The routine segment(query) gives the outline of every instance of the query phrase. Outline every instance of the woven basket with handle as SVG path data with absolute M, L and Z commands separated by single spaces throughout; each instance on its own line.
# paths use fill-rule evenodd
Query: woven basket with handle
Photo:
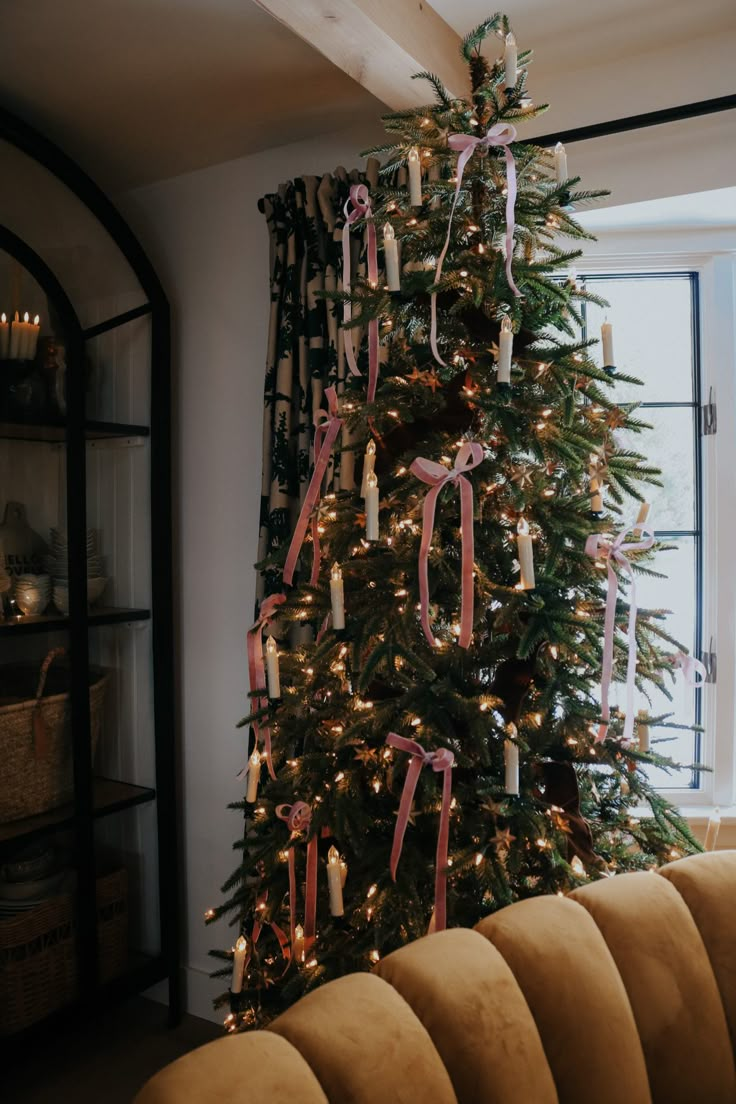
M 72 801 L 73 795 L 72 729 L 68 666 L 51 665 L 64 654 L 64 648 L 55 648 L 47 654 L 40 671 L 26 664 L 0 665 L 0 824 L 35 815 Z M 99 737 L 104 699 L 110 674 L 99 668 L 90 668 L 90 711 L 91 753 L 93 758 Z

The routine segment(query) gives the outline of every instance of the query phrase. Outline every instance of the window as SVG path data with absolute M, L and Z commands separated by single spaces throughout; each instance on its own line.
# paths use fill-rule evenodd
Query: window
M 618 401 L 640 403 L 639 417 L 654 427 L 643 434 L 616 432 L 619 443 L 642 454 L 661 470 L 663 487 L 641 488 L 652 505 L 649 521 L 658 539 L 673 549 L 660 554 L 655 568 L 668 576 L 662 579 L 637 578 L 637 599 L 639 607 L 671 610 L 664 627 L 693 654 L 700 655 L 703 645 L 703 538 L 701 476 L 699 280 L 697 272 L 637 272 L 625 274 L 591 274 L 585 277 L 585 286 L 611 304 L 606 310 L 590 304 L 586 308 L 586 336 L 597 337 L 606 315 L 614 325 L 614 353 L 618 369 L 643 381 L 643 386 L 620 384 L 615 393 Z M 702 723 L 702 691 L 688 687 L 680 674 L 673 687 L 673 701 L 655 690 L 649 710 L 652 715 L 673 714 L 669 722 L 685 726 Z M 656 750 L 683 764 L 704 761 L 705 746 L 700 734 L 689 729 L 652 728 L 652 739 Z M 700 772 L 651 770 L 651 778 L 661 789 L 696 792 L 704 788 Z M 635 519 L 637 506 L 633 501 L 625 516 Z

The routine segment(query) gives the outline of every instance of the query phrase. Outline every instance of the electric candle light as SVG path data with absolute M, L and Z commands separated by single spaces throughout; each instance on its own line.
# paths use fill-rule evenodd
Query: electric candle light
M 367 490 L 367 477 L 374 472 L 376 448 L 375 442 L 371 439 L 366 448 L 363 465 L 361 492 L 361 497 L 365 499 Z
M 9 343 L 9 351 L 8 353 L 9 359 L 19 359 L 20 351 L 21 336 L 22 332 L 20 327 L 21 325 L 18 312 L 16 311 L 13 319 L 10 324 Z
M 510 795 L 519 795 L 519 751 L 518 746 L 511 738 L 507 737 L 504 741 L 505 792 Z M 509 733 L 515 736 L 517 732 L 515 725 L 510 724 L 507 729 Z
M 565 147 L 561 142 L 557 142 L 554 151 L 554 164 L 556 181 L 559 185 L 568 179 L 568 174 L 567 157 Z
M 636 520 L 634 531 L 634 537 L 638 539 L 641 537 L 641 528 L 647 521 L 649 513 L 651 508 L 651 504 L 647 502 L 642 502 L 640 505 L 638 514 Z
M 409 187 L 410 197 L 410 205 L 413 207 L 421 206 L 422 202 L 421 175 L 421 166 L 419 152 L 415 146 L 409 150 L 408 157 Z
M 266 645 L 266 659 L 268 690 L 268 695 L 270 699 L 280 699 L 280 677 L 278 649 L 275 641 L 272 635 L 269 635 Z
M 508 315 L 504 315 L 501 324 L 499 339 L 499 343 L 497 367 L 497 380 L 499 384 L 510 385 L 511 373 L 511 363 L 513 344 L 513 335 L 511 321 Z
M 330 585 L 330 589 L 332 612 L 332 622 L 334 630 L 340 630 L 345 628 L 344 606 L 344 589 L 342 573 L 339 564 L 335 562 L 331 570 Z
M 0 358 L 8 358 L 9 354 L 10 332 L 10 324 L 8 323 L 6 314 L 2 313 L 0 317 Z
M 247 787 L 245 800 L 249 803 L 255 803 L 257 799 L 258 789 L 262 762 L 261 757 L 257 749 L 255 748 L 249 760 L 249 767 L 247 779 Z
M 720 808 L 716 807 L 709 818 L 706 833 L 704 844 L 704 848 L 706 852 L 715 850 L 721 823 L 721 819 Z
M 379 493 L 377 477 L 373 471 L 367 476 L 366 483 L 366 494 L 365 498 L 366 514 L 366 541 L 377 541 L 379 538 Z
M 613 371 L 615 366 L 613 346 L 613 328 L 611 323 L 606 319 L 601 326 L 601 334 L 603 361 L 603 368 L 607 371 Z
M 604 485 L 599 472 L 597 457 L 596 460 L 591 462 L 589 469 L 591 503 L 590 508 L 593 513 L 601 513 L 603 510 L 603 499 L 602 497 Z
M 518 51 L 515 36 L 511 33 L 507 33 L 505 40 L 504 60 L 505 82 L 505 88 L 510 89 L 515 87 L 518 77 Z
M 305 956 L 304 931 L 302 925 L 297 924 L 294 931 L 293 957 L 298 962 L 304 962 Z
M 520 568 L 520 581 L 522 589 L 526 590 L 535 589 L 535 579 L 533 557 L 533 544 L 527 521 L 523 517 L 519 519 L 517 527 L 517 545 Z
M 328 883 L 330 912 L 332 916 L 338 917 L 344 915 L 342 872 L 339 852 L 333 844 L 328 851 L 327 873 Z
M 650 732 L 648 724 L 648 715 L 646 711 L 640 711 L 637 720 L 637 731 L 639 751 L 647 754 L 650 750 Z
M 241 935 L 236 942 L 234 950 L 233 964 L 231 984 L 231 991 L 234 995 L 240 993 L 242 989 L 244 966 L 247 948 L 247 942 L 244 936 Z
M 390 223 L 386 223 L 384 227 L 383 234 L 384 253 L 387 284 L 389 291 L 399 291 L 401 287 L 398 254 L 398 244 L 396 240 L 394 230 Z

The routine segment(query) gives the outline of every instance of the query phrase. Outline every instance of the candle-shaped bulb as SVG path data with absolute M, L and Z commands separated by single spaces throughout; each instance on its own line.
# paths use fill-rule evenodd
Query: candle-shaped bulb
M 375 458 L 376 452 L 376 446 L 374 441 L 371 437 L 367 445 L 364 457 L 362 473 L 361 493 L 361 497 L 365 499 L 367 490 L 367 476 L 374 471 Z
M 34 318 L 33 324 L 37 327 L 40 323 L 40 316 L 37 314 Z
M 387 222 L 384 226 L 383 235 L 384 252 L 386 275 L 386 280 L 389 291 L 400 291 L 400 272 L 398 250 L 398 244 L 395 238 L 395 233 L 391 224 Z
M 499 384 L 509 385 L 511 380 L 511 365 L 513 346 L 513 335 L 511 318 L 505 313 L 501 321 L 499 340 L 497 368 L 497 379 Z
M 304 930 L 301 924 L 296 924 L 294 931 L 294 935 L 293 956 L 297 962 L 304 962 L 305 955 L 304 936 Z
M 274 699 L 280 698 L 280 681 L 279 658 L 277 645 L 275 639 L 270 634 L 266 643 L 266 659 L 268 686 L 268 694 L 269 698 Z
M 366 448 L 366 453 L 370 456 L 375 456 L 376 450 L 376 446 L 375 442 L 372 438 L 368 444 Z
M 331 569 L 330 578 L 330 590 L 332 613 L 333 628 L 337 630 L 345 629 L 344 609 L 344 589 L 342 572 L 339 565 L 336 561 Z
M 501 322 L 501 331 L 505 333 L 512 333 L 512 325 L 510 317 L 505 313 Z
M 337 849 L 333 844 L 328 851 L 328 863 L 327 870 L 330 912 L 332 916 L 342 916 L 344 912 L 343 894 L 342 890 L 343 884 L 340 856 Z
M 610 371 L 614 370 L 615 363 L 614 359 L 613 340 L 613 327 L 606 317 L 601 326 L 601 338 L 602 346 L 603 366 L 604 370 Z
M 262 761 L 261 756 L 257 748 L 255 748 L 249 760 L 249 766 L 247 779 L 246 802 L 253 804 L 257 801 L 258 790 Z
M 378 481 L 374 471 L 371 470 L 366 477 L 366 494 L 365 498 L 366 514 L 366 540 L 371 541 L 377 541 L 379 538 L 379 500 Z
M 417 147 L 413 147 L 409 150 L 407 160 L 408 164 L 410 203 L 411 206 L 416 207 L 421 206 L 422 201 L 421 180 L 421 167 L 419 151 Z
M 520 568 L 520 588 L 526 590 L 535 589 L 535 578 L 533 556 L 533 544 L 528 523 L 525 518 L 520 517 L 517 527 L 517 549 Z
M 709 817 L 704 844 L 704 849 L 706 852 L 715 850 L 721 823 L 721 815 L 719 807 L 715 807 L 711 816 Z
M 23 318 L 23 322 L 28 325 L 29 319 L 29 313 L 25 311 Z
M 233 962 L 231 984 L 231 992 L 235 994 L 240 993 L 242 986 L 243 976 L 247 947 L 247 941 L 244 936 L 240 935 L 237 940 L 233 952 Z
M 4 311 L 0 317 L 0 321 L 4 324 L 7 322 L 7 317 Z
M 504 741 L 505 793 L 512 795 L 518 795 L 520 790 L 519 783 L 519 747 L 513 740 L 517 735 L 517 728 L 512 722 L 507 727 L 507 736 Z
M 567 154 L 564 145 L 558 141 L 554 149 L 554 164 L 556 180 L 558 184 L 562 183 L 568 179 Z
M 509 32 L 505 38 L 504 64 L 505 76 L 505 85 L 507 89 L 515 87 L 518 77 L 518 51 L 515 37 L 513 33 Z

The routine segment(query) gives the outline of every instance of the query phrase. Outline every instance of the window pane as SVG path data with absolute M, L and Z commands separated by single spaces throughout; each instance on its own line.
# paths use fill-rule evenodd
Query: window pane
M 600 325 L 606 317 L 613 325 L 614 356 L 618 370 L 643 380 L 644 387 L 620 383 L 615 391 L 618 401 L 661 402 L 693 402 L 692 369 L 692 316 L 690 281 L 688 277 L 603 279 L 586 276 L 585 283 L 587 288 L 607 301 L 611 306 L 602 309 L 592 304 L 586 308 L 588 337 L 600 338 Z M 601 345 L 592 354 L 601 364 Z
M 654 428 L 640 433 L 624 432 L 617 433 L 617 441 L 621 447 L 629 448 L 645 456 L 647 461 L 661 470 L 662 488 L 641 486 L 642 493 L 646 494 L 652 502 L 651 523 L 656 530 L 692 530 L 696 528 L 695 443 L 694 413 L 692 408 L 675 407 L 671 408 L 647 408 L 638 412 L 638 416 Z

